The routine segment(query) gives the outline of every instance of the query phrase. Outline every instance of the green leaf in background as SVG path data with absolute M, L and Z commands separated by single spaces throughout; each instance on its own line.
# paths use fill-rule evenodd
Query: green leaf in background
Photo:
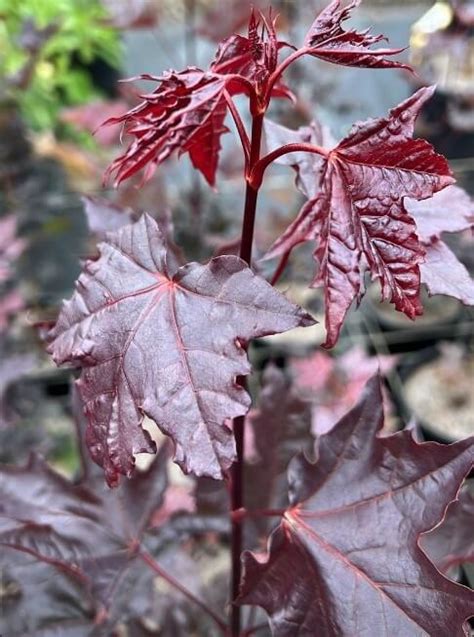
M 52 130 L 63 133 L 67 128 L 58 125 L 58 114 L 63 107 L 82 104 L 101 96 L 101 90 L 95 87 L 87 65 L 99 60 L 114 68 L 119 68 L 121 57 L 121 47 L 118 31 L 111 26 L 107 11 L 97 0 L 0 0 L 0 99 L 15 99 L 27 123 L 35 130 Z

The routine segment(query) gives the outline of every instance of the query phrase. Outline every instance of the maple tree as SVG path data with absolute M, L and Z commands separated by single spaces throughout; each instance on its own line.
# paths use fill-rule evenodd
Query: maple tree
M 422 88 L 383 117 L 358 124 L 337 144 L 317 122 L 293 132 L 266 119 L 271 98 L 294 98 L 282 74 L 303 55 L 335 64 L 378 69 L 407 67 L 391 58 L 401 50 L 376 47 L 383 37 L 342 27 L 359 0 L 344 6 L 334 0 L 316 18 L 300 48 L 278 39 L 275 15 L 252 12 L 247 36 L 234 35 L 222 42 L 207 71 L 193 68 L 143 78 L 158 84 L 136 107 L 107 124 L 123 124 L 131 144 L 107 171 L 117 185 L 141 171 L 146 181 L 170 155 L 186 153 L 210 185 L 215 185 L 227 113 L 232 117 L 244 152 L 246 192 L 239 254 L 221 254 L 205 264 L 187 262 L 173 242 L 171 225 L 93 197 L 84 201 L 91 227 L 102 239 L 97 257 L 86 261 L 72 298 L 65 303 L 46 341 L 55 362 L 81 368 L 76 386 L 87 422 L 80 434 L 93 460 L 76 486 L 62 479 L 36 458 L 25 468 L 3 470 L 1 476 L 0 543 L 14 551 L 28 554 L 75 582 L 88 610 L 77 619 L 93 626 L 87 634 L 113 634 L 119 623 L 136 622 L 141 612 L 121 589 L 131 571 L 139 591 L 151 589 L 150 571 L 202 611 L 220 633 L 238 637 L 253 635 L 260 625 L 243 626 L 241 606 L 249 604 L 266 609 L 275 636 L 320 635 L 468 635 L 467 621 L 474 613 L 474 594 L 437 571 L 472 559 L 472 546 L 461 532 L 450 544 L 445 537 L 454 524 L 465 528 L 472 504 L 456 503 L 459 490 L 474 461 L 473 439 L 447 446 L 416 442 L 410 430 L 382 437 L 383 414 L 380 381 L 373 376 L 356 406 L 326 433 L 311 428 L 312 397 L 298 394 L 290 378 L 273 366 L 266 369 L 257 410 L 252 410 L 246 379 L 251 370 L 247 349 L 256 338 L 314 324 L 312 317 L 275 288 L 296 245 L 314 240 L 317 273 L 311 285 L 324 287 L 327 347 L 335 346 L 349 307 L 364 296 L 366 274 L 380 282 L 382 297 L 413 319 L 422 313 L 420 286 L 473 303 L 472 280 L 442 239 L 443 232 L 458 232 L 472 226 L 472 205 L 465 193 L 455 186 L 447 161 L 425 140 L 414 139 L 415 120 L 434 88 Z M 229 622 L 159 565 L 160 537 L 176 540 L 174 524 L 192 534 L 218 530 L 231 543 L 230 614 Z M 275 161 L 294 167 L 297 187 L 307 200 L 298 216 L 265 256 L 281 258 L 269 283 L 251 262 L 258 197 L 267 168 Z M 141 474 L 135 466 L 138 453 L 155 454 L 158 446 L 144 422 L 146 415 L 173 442 L 173 458 L 183 471 L 196 477 L 196 515 L 178 516 L 163 510 L 168 446 L 162 446 L 149 471 Z M 214 515 L 200 515 L 209 478 L 226 483 L 230 501 L 230 523 L 223 529 L 221 496 Z M 244 526 L 257 519 L 257 539 L 279 518 L 266 555 L 244 552 Z M 250 134 L 233 97 L 247 96 L 252 123 Z M 191 628 L 176 629 L 175 618 L 157 634 L 190 634 Z M 95 465 L 102 468 L 113 493 L 104 492 Z M 301 454 L 289 462 L 294 452 L 317 449 L 314 463 Z M 51 501 L 56 502 L 69 520 L 51 510 Z M 249 462 L 249 437 L 253 434 L 254 456 Z M 283 484 L 289 461 L 287 498 Z M 453 215 L 444 215 L 446 205 L 453 206 Z

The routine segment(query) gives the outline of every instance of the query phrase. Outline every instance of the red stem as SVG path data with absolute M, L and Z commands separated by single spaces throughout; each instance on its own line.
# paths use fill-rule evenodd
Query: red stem
M 258 189 L 261 185 L 264 173 L 267 167 L 277 159 L 287 154 L 298 152 L 304 152 L 316 154 L 326 158 L 328 157 L 331 151 L 319 146 L 307 143 L 291 143 L 276 149 L 263 157 L 254 165 L 250 173 L 249 179 L 251 184 Z
M 226 623 L 211 609 L 202 601 L 196 597 L 195 597 L 193 593 L 187 589 L 175 579 L 166 571 L 162 569 L 153 557 L 147 551 L 141 551 L 139 555 L 144 562 L 158 575 L 179 591 L 188 599 L 199 607 L 212 619 L 225 635 L 228 635 L 228 629 Z
M 237 458 L 232 468 L 231 477 L 231 512 L 244 508 L 244 438 L 245 416 L 234 419 L 234 432 L 236 443 Z M 240 257 L 250 266 L 251 262 L 256 210 L 259 187 L 255 188 L 247 179 L 244 215 L 241 240 Z M 243 545 L 243 538 L 242 519 L 232 519 L 232 572 L 231 585 L 233 602 L 238 597 L 241 577 L 241 556 Z M 264 114 L 258 114 L 253 117 L 249 164 L 250 173 L 259 160 L 262 136 Z M 231 611 L 231 637 L 239 637 L 241 629 L 241 610 L 239 606 L 232 604 Z M 245 387 L 246 383 L 245 378 L 238 378 L 239 383 Z
M 308 48 L 304 47 L 295 51 L 284 60 L 276 69 L 273 73 L 268 80 L 266 92 L 266 100 L 268 103 L 273 89 L 275 85 L 278 81 L 286 69 L 294 62 L 301 57 L 308 53 Z
M 250 141 L 239 113 L 234 102 L 231 97 L 228 91 L 224 91 L 224 95 L 228 106 L 236 126 L 242 145 L 244 151 L 245 159 L 245 165 L 247 171 L 250 160 Z

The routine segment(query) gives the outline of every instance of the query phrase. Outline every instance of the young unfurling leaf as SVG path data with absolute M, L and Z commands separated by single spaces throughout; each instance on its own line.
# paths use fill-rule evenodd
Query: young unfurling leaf
M 277 67 L 279 52 L 282 48 L 289 46 L 285 42 L 278 40 L 276 30 L 276 19 L 270 14 L 268 19 L 260 12 L 257 18 L 256 12 L 252 10 L 248 31 L 248 36 L 233 35 L 223 41 L 219 47 L 215 59 L 210 68 L 212 72 L 223 74 L 237 74 L 245 78 L 254 84 L 258 95 L 263 96 L 266 92 L 268 80 Z M 273 97 L 292 97 L 291 91 L 280 81 L 275 84 L 272 91 Z
M 424 200 L 453 182 L 450 170 L 444 157 L 437 154 L 429 143 L 420 139 L 413 139 L 414 124 L 421 108 L 433 92 L 433 88 L 423 88 L 391 111 L 387 118 L 368 121 L 355 126 L 346 138 L 327 154 L 322 172 L 318 166 L 319 189 L 313 199 L 306 203 L 295 221 L 270 249 L 267 257 L 288 253 L 299 243 L 310 240 L 316 240 L 315 258 L 319 269 L 312 285 L 324 287 L 326 304 L 327 347 L 332 347 L 336 342 L 345 316 L 352 302 L 360 299 L 364 292 L 363 277 L 365 270 L 369 270 L 373 277 L 380 280 L 383 298 L 391 301 L 397 309 L 412 318 L 422 313 L 420 298 L 420 268 L 425 252 L 422 242 L 418 239 L 415 221 L 404 206 L 404 197 Z
M 134 454 L 154 451 L 154 445 L 141 425 L 145 413 L 175 442 L 175 459 L 184 471 L 220 479 L 233 462 L 235 454 L 234 437 L 226 421 L 246 413 L 251 399 L 236 381 L 237 376 L 249 374 L 250 368 L 242 343 L 254 338 L 314 323 L 310 317 L 250 270 L 242 260 L 233 256 L 216 257 L 204 266 L 194 263 L 180 267 L 154 220 L 145 214 L 138 222 L 109 235 L 107 242 L 100 245 L 100 259 L 86 263 L 74 296 L 64 306 L 56 325 L 49 335 L 49 350 L 58 364 L 71 362 L 83 367 L 78 384 L 89 420 L 87 432 L 88 445 L 94 460 L 104 468 L 109 485 L 117 484 L 119 474 L 130 475 L 134 466 Z
M 116 186 L 145 167 L 144 180 L 149 179 L 157 166 L 175 152 L 183 153 L 188 152 L 195 167 L 200 170 L 210 184 L 214 186 L 220 148 L 220 138 L 227 130 L 223 123 L 227 112 L 226 91 L 232 91 L 233 80 L 206 73 L 196 68 L 190 68 L 179 73 L 170 72 L 161 77 L 141 76 L 145 79 L 160 82 L 159 86 L 150 94 L 142 95 L 143 102 L 123 116 L 107 120 L 106 124 L 124 123 L 127 134 L 135 138 L 127 151 L 116 159 L 108 169 L 107 175 L 115 175 Z
M 419 547 L 419 535 L 432 529 L 443 519 L 448 504 L 455 499 L 460 485 L 474 463 L 474 441 L 470 439 L 448 446 L 431 443 L 417 444 L 408 430 L 385 438 L 378 435 L 383 425 L 382 400 L 379 379 L 373 378 L 369 383 L 358 405 L 343 418 L 330 433 L 320 437 L 317 458 L 314 465 L 300 455 L 289 470 L 291 508 L 287 510 L 279 527 L 271 537 L 268 556 L 244 554 L 245 570 L 239 603 L 260 605 L 269 613 L 274 637 L 314 637 L 315 629 L 326 637 L 346 637 L 365 634 L 386 637 L 405 635 L 466 637 L 469 633 L 466 621 L 474 614 L 474 592 L 443 577 Z

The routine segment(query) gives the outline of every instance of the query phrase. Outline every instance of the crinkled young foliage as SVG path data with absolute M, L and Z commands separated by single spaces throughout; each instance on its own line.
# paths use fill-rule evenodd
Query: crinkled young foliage
M 224 123 L 232 97 L 243 93 L 251 98 L 252 108 L 265 109 L 271 97 L 292 97 L 292 93 L 280 78 L 272 79 L 279 65 L 281 50 L 293 47 L 278 39 L 276 31 L 276 18 L 252 11 L 247 36 L 233 35 L 221 42 L 214 59 L 207 70 L 191 67 L 179 72 L 173 70 L 162 76 L 143 75 L 139 78 L 158 82 L 159 86 L 151 93 L 142 95 L 142 103 L 122 116 L 108 119 L 106 124 L 124 124 L 125 132 L 134 139 L 125 152 L 113 162 L 108 171 L 108 176 L 115 175 L 115 183 L 118 184 L 144 169 L 144 180 L 150 179 L 157 167 L 174 153 L 188 153 L 195 168 L 201 172 L 211 186 L 215 183 L 221 145 L 221 136 L 228 131 Z M 356 0 L 341 11 L 339 0 L 334 0 L 316 19 L 303 44 L 297 51 L 299 56 L 310 55 L 337 64 L 369 68 L 402 68 L 406 65 L 386 59 L 399 53 L 400 49 L 371 49 L 384 37 L 371 35 L 366 32 L 344 31 L 341 24 L 360 3 Z
M 317 457 L 314 464 L 302 456 L 296 457 L 289 471 L 289 492 L 291 504 L 270 540 L 268 555 L 243 554 L 245 570 L 239 603 L 259 605 L 267 611 L 275 637 L 313 637 L 315 633 L 329 637 L 341 637 L 366 634 L 388 637 L 395 635 L 422 635 L 426 637 L 468 636 L 467 619 L 474 614 L 474 592 L 443 577 L 419 546 L 421 534 L 431 530 L 443 520 L 447 506 L 456 498 L 460 485 L 474 463 L 474 439 L 468 439 L 449 446 L 432 443 L 417 443 L 409 430 L 387 437 L 378 436 L 383 424 L 382 398 L 379 378 L 373 377 L 359 402 L 328 434 L 320 436 Z
M 311 240 L 316 242 L 315 258 L 318 269 L 313 285 L 324 287 L 327 307 L 328 345 L 334 345 L 347 310 L 354 298 L 358 300 L 363 293 L 363 273 L 366 268 L 382 282 L 382 296 L 393 301 L 396 307 L 410 316 L 419 311 L 419 283 L 424 284 L 431 295 L 440 294 L 451 296 L 468 305 L 474 304 L 474 282 L 466 269 L 442 239 L 442 234 L 460 232 L 472 228 L 474 207 L 471 199 L 462 188 L 450 184 L 449 170 L 443 158 L 435 154 L 425 141 L 405 139 L 403 143 L 392 132 L 403 117 L 411 117 L 404 121 L 412 127 L 419 108 L 430 94 L 429 88 L 424 90 L 392 111 L 388 120 L 372 120 L 363 125 L 357 140 L 366 135 L 363 145 L 375 144 L 387 153 L 391 144 L 394 157 L 365 156 L 363 152 L 355 169 L 351 173 L 351 162 L 355 161 L 353 149 L 348 161 L 344 147 L 352 145 L 352 134 L 338 145 L 332 144 L 327 132 L 315 125 L 294 131 L 269 121 L 266 127 L 267 143 L 271 151 L 282 145 L 301 142 L 319 145 L 327 149 L 329 160 L 314 154 L 297 152 L 286 155 L 278 162 L 294 167 L 297 175 L 296 186 L 308 200 L 295 221 L 268 252 L 266 258 L 288 253 L 301 242 Z M 333 181 L 329 166 L 333 152 L 335 161 L 344 166 L 340 191 L 342 204 L 333 193 Z M 380 128 L 392 139 L 385 147 L 373 133 Z M 420 174 L 422 156 L 433 159 L 433 165 Z M 373 185 L 369 197 L 360 200 L 361 192 Z M 422 200 L 402 196 L 407 192 L 414 198 L 417 188 Z M 411 169 L 409 153 L 415 153 L 414 163 Z M 411 136 L 413 129 L 407 128 L 406 135 Z M 354 179 L 354 172 L 362 179 Z M 396 152 L 401 153 L 397 163 Z M 330 197 L 324 195 L 329 189 Z
M 314 180 L 319 180 L 319 187 L 314 197 L 306 203 L 297 218 L 271 248 L 266 258 L 288 254 L 296 245 L 309 240 L 316 242 L 314 257 L 318 267 L 313 286 L 322 286 L 325 292 L 327 337 L 325 345 L 330 348 L 335 345 L 346 314 L 354 300 L 359 301 L 364 292 L 364 271 L 369 270 L 372 276 L 380 281 L 383 299 L 390 300 L 398 310 L 413 318 L 422 313 L 420 298 L 420 267 L 426 251 L 417 235 L 416 222 L 404 207 L 404 198 L 425 199 L 452 183 L 451 173 L 445 158 L 435 153 L 433 147 L 424 140 L 413 139 L 414 124 L 422 106 L 432 94 L 433 89 L 423 88 L 403 103 L 391 110 L 388 118 L 372 120 L 356 125 L 345 139 L 328 152 L 323 166 L 318 165 Z

